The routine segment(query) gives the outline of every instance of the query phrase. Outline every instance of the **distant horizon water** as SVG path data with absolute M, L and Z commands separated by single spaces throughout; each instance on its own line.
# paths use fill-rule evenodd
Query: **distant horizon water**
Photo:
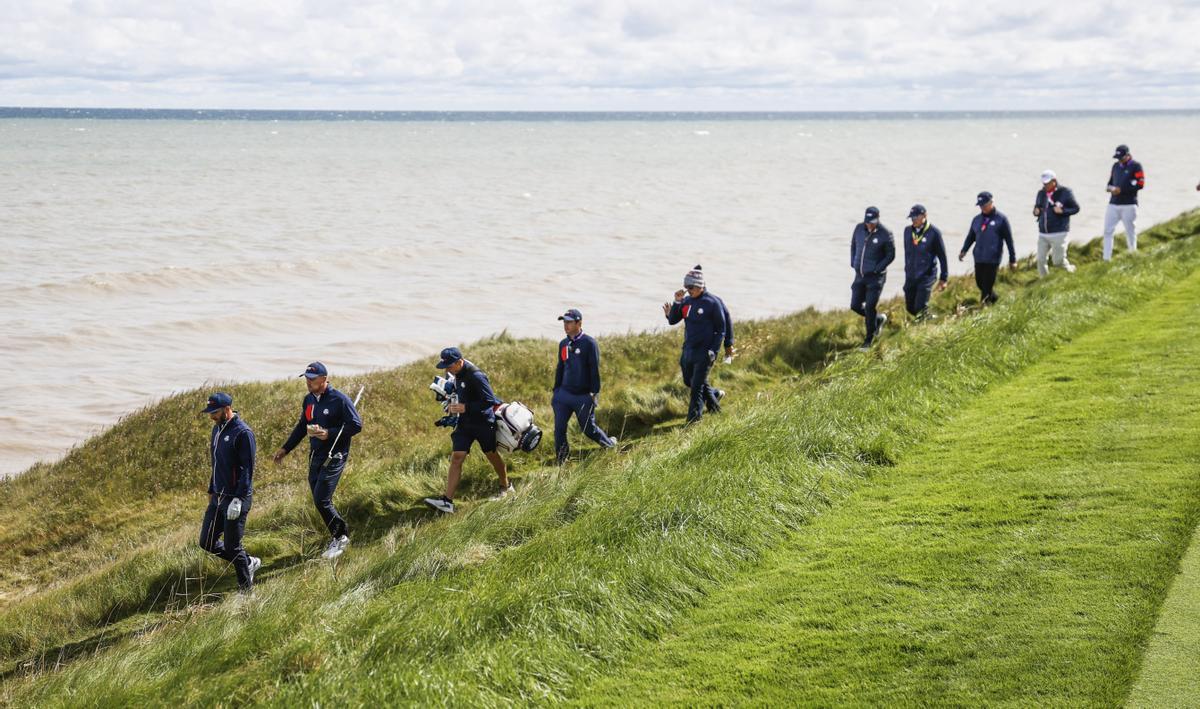
M 1197 205 L 1200 111 L 862 113 L 193 111 L 189 110 L 0 108 L 0 189 L 4 268 L 0 270 L 0 355 L 11 372 L 0 475 L 18 473 L 37 460 L 51 460 L 139 407 L 179 392 L 218 383 L 291 378 L 314 358 L 329 363 L 334 377 L 429 359 L 443 346 L 470 342 L 506 330 L 516 336 L 560 337 L 557 315 L 569 306 L 582 309 L 587 330 L 598 335 L 663 328 L 660 306 L 696 262 L 739 320 L 779 315 L 807 307 L 846 308 L 850 281 L 848 236 L 869 203 L 882 209 L 882 222 L 900 235 L 909 205 L 920 201 L 945 235 L 954 275 L 971 270 L 954 259 L 980 190 L 988 189 L 1013 222 L 1020 254 L 1034 251 L 1037 230 L 1030 211 L 1042 169 L 1054 169 L 1084 207 L 1071 224 L 1075 242 L 1099 235 L 1107 197 L 1103 189 L 1114 145 L 1127 142 L 1148 173 L 1138 223 L 1142 230 Z M 891 268 L 885 296 L 897 294 L 903 278 L 901 257 Z M 286 431 L 257 431 L 264 448 L 277 445 Z

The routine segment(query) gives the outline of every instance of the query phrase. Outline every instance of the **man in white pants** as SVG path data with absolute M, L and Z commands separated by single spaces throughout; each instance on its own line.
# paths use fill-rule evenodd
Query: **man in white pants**
M 1045 170 L 1041 176 L 1043 187 L 1036 195 L 1033 215 L 1038 221 L 1039 234 L 1037 248 L 1037 262 L 1039 277 L 1045 277 L 1048 273 L 1047 255 L 1052 251 L 1054 264 L 1063 268 L 1070 272 L 1074 272 L 1075 268 L 1067 259 L 1067 243 L 1070 225 L 1070 217 L 1079 212 L 1080 208 L 1071 190 L 1059 184 L 1053 170 Z
M 1138 200 L 1138 193 L 1145 187 L 1145 175 L 1141 164 L 1134 160 L 1127 145 L 1122 144 L 1116 147 L 1113 157 L 1117 160 L 1112 167 L 1106 189 L 1110 194 L 1110 200 L 1106 211 L 1103 241 L 1103 257 L 1105 261 L 1111 260 L 1113 245 L 1113 237 L 1118 220 L 1123 223 L 1126 235 L 1127 247 L 1130 252 L 1137 252 L 1137 241 L 1134 223 L 1136 219 Z

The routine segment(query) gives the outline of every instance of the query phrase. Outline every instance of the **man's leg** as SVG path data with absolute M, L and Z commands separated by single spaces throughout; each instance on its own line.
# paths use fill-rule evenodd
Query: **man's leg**
M 865 283 L 861 277 L 856 277 L 851 287 L 851 302 L 850 307 L 852 311 L 860 315 L 864 316 L 864 321 L 867 322 L 867 341 L 869 341 L 874 315 L 867 319 L 864 304 L 866 297 L 866 287 Z
M 1048 273 L 1047 256 L 1051 248 L 1051 240 L 1049 235 L 1045 234 L 1039 234 L 1037 242 L 1037 268 L 1039 277 L 1045 277 Z M 1056 256 L 1055 261 L 1057 265 L 1059 258 Z
M 931 280 L 925 283 L 915 284 L 912 289 L 912 305 L 914 310 L 910 310 L 910 313 L 922 319 L 927 313 L 928 304 L 931 297 L 932 289 L 935 282 Z
M 975 270 L 975 279 L 981 293 L 981 302 L 985 304 L 990 304 L 995 302 L 997 298 L 994 291 L 994 286 L 999 268 L 999 264 L 981 264 L 977 263 Z
M 916 308 L 916 284 L 906 280 L 903 286 L 903 290 L 905 301 L 906 312 L 915 317 L 919 314 L 920 310 Z
M 877 307 L 884 283 L 884 278 L 874 278 L 866 282 L 865 286 L 864 317 L 867 331 L 865 344 L 871 343 L 876 336 L 879 325 Z
M 1104 223 L 1103 237 L 1102 258 L 1106 261 L 1111 260 L 1113 247 L 1113 238 L 1116 226 L 1119 219 L 1119 212 L 1118 205 L 1109 203 L 1106 209 Z
M 242 508 L 241 515 L 235 520 L 226 519 L 223 511 L 221 515 L 224 526 L 225 545 L 221 556 L 234 564 L 239 587 L 244 589 L 250 587 L 249 557 L 242 544 L 246 520 L 251 504 L 251 497 L 242 499 Z
M 332 537 L 336 538 L 348 534 L 347 524 L 331 501 L 346 463 L 346 458 L 328 460 L 328 466 L 322 467 L 327 459 L 314 457 L 313 461 L 310 465 L 310 481 L 314 503 Z
M 569 446 L 567 432 L 567 428 L 572 412 L 572 406 L 565 399 L 569 394 L 561 389 L 553 393 L 552 402 L 552 408 L 554 415 L 554 441 L 557 463 L 561 464 L 566 461 L 569 453 Z
M 595 418 L 595 400 L 589 395 L 579 395 L 574 403 L 576 418 L 584 435 L 596 442 L 603 447 L 608 448 L 615 445 L 611 439 L 598 425 Z
M 497 475 L 501 491 L 508 489 L 509 483 L 505 462 L 497 451 L 495 425 L 482 429 L 478 440 L 480 447 L 486 458 L 491 464 Z
M 1121 212 L 1121 220 L 1123 223 L 1126 235 L 1128 249 L 1131 253 L 1137 251 L 1137 236 L 1135 227 L 1135 223 L 1137 210 L 1137 205 L 1123 205 Z
M 690 423 L 698 421 L 702 418 L 704 411 L 704 388 L 711 363 L 705 353 L 695 352 L 690 355 L 689 361 L 691 373 L 690 396 L 687 421 Z
M 457 450 L 452 452 L 450 460 L 445 497 L 448 499 L 453 500 L 460 481 L 463 463 L 468 455 L 468 451 L 459 451 Z
M 211 495 L 210 500 L 203 519 L 199 542 L 199 546 L 207 552 L 220 556 L 224 549 L 221 539 L 224 527 L 219 522 L 217 516 L 220 510 L 216 495 Z

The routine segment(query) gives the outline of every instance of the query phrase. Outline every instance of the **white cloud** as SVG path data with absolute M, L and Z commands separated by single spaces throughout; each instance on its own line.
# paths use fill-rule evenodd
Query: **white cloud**
M 828 0 L 711 2 L 601 0 L 596 2 L 332 2 L 328 0 L 186 3 L 85 0 L 31 3 L 0 0 L 0 105 L 347 108 L 378 109 L 543 109 L 754 110 L 956 108 L 1194 107 L 1200 102 L 1200 5 L 1166 0 L 1018 5 L 1008 3 L 875 1 L 852 4 Z

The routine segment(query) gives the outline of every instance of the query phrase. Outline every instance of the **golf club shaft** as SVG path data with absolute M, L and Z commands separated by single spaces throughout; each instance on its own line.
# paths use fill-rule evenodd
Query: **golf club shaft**
M 327 464 L 332 460 L 334 452 L 339 441 L 345 426 L 344 422 L 339 430 L 329 451 L 326 463 Z M 357 409 L 358 403 L 365 389 L 363 385 L 360 389 L 353 402 L 354 409 Z

